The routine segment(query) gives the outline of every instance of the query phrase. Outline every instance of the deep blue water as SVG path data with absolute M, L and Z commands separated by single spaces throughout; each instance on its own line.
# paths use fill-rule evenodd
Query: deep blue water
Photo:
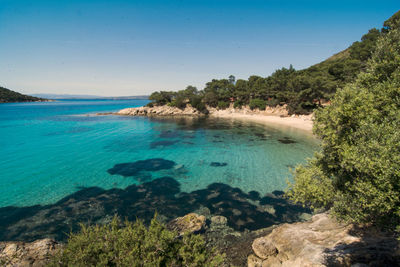
M 265 200 L 273 191 L 283 190 L 286 186 L 286 180 L 292 178 L 288 170 L 311 156 L 317 147 L 317 141 L 309 134 L 290 128 L 268 127 L 257 124 L 231 120 L 183 118 L 177 119 L 151 119 L 142 117 L 96 116 L 96 112 L 116 111 L 123 108 L 145 105 L 147 100 L 64 100 L 56 102 L 0 104 L 0 214 L 0 239 L 29 239 L 61 231 L 67 228 L 48 230 L 42 227 L 58 216 L 60 225 L 68 218 L 71 222 L 66 224 L 73 228 L 76 222 L 86 220 L 100 222 L 115 213 L 130 217 L 150 216 L 154 211 L 166 209 L 163 216 L 170 217 L 183 213 L 206 208 L 216 214 L 223 214 L 231 219 L 231 224 L 239 229 L 251 228 L 256 218 L 264 216 L 272 204 Z M 28 230 L 38 234 L 25 234 Z

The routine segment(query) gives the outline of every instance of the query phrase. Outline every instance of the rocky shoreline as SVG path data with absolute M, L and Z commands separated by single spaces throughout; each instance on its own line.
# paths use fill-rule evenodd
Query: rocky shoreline
M 180 109 L 176 107 L 172 107 L 165 105 L 161 106 L 147 107 L 148 106 L 133 108 L 127 108 L 114 113 L 116 115 L 141 116 L 203 116 L 205 115 L 189 105 L 186 106 L 185 109 Z
M 220 118 L 250 121 L 270 125 L 279 125 L 302 130 L 308 132 L 312 132 L 313 120 L 313 115 L 289 115 L 286 108 L 286 105 L 274 107 L 268 107 L 264 110 L 257 110 L 259 109 L 252 110 L 247 106 L 240 108 L 234 108 L 232 104 L 226 109 L 222 109 L 207 107 L 208 113 L 206 114 L 200 112 L 189 104 L 183 110 L 176 107 L 172 107 L 165 105 L 163 106 L 127 108 L 114 113 L 99 113 L 96 115 L 112 115 L 135 116 L 160 117 L 202 117 L 207 116 L 216 118 Z
M 218 117 L 227 114 L 236 114 L 257 115 L 286 117 L 290 117 L 286 108 L 286 105 L 274 107 L 268 107 L 264 110 L 255 109 L 255 110 L 250 109 L 247 105 L 240 108 L 234 108 L 232 104 L 226 109 L 220 109 L 207 106 L 208 113 L 202 113 L 200 112 L 189 104 L 188 103 L 184 109 L 182 109 L 166 105 L 160 106 L 155 106 L 151 107 L 147 106 L 131 108 L 127 108 L 119 111 L 113 114 L 119 115 L 140 116 L 203 116 L 207 115 L 214 116 Z M 101 114 L 112 114 L 110 113 L 98 113 Z
M 253 254 L 248 256 L 248 267 L 281 266 L 388 266 L 398 266 L 400 263 L 400 256 L 399 243 L 391 234 L 378 231 L 377 229 L 369 228 L 359 229 L 353 225 L 349 224 L 343 224 L 330 217 L 328 213 L 322 213 L 313 216 L 310 221 L 290 224 L 283 224 L 276 228 L 268 235 L 255 239 L 252 245 Z
M 205 216 L 192 213 L 180 217 L 168 222 L 167 227 L 171 230 L 176 230 L 179 236 L 184 232 L 201 233 L 209 245 L 216 247 L 221 253 L 225 253 L 227 258 L 227 266 L 242 266 L 255 267 L 278 266 L 398 266 L 400 262 L 400 251 L 397 240 L 390 234 L 367 228 L 361 230 L 350 224 L 343 224 L 330 217 L 328 213 L 317 214 L 307 221 L 288 224 L 283 224 L 253 231 L 237 232 L 227 225 L 227 218 L 223 216 L 212 216 L 208 220 Z M 50 257 L 63 248 L 63 244 L 57 242 L 51 239 L 42 239 L 31 243 L 21 242 L 0 242 L 0 265 L 5 266 L 45 266 L 49 261 Z

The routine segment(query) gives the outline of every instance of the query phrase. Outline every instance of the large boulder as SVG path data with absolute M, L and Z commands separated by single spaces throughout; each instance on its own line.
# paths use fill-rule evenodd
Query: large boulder
M 62 246 L 55 241 L 51 239 L 40 239 L 30 243 L 26 242 L 0 242 L 0 266 L 46 266 L 48 262 L 50 257 Z
M 354 225 L 340 223 L 330 217 L 326 212 L 321 214 L 314 215 L 310 221 L 291 224 L 284 224 L 276 228 L 269 235 L 255 239 L 252 245 L 254 254 L 250 255 L 248 259 L 248 266 L 350 266 L 363 263 L 369 264 L 372 266 L 396 266 L 399 262 L 400 256 L 397 248 L 398 244 L 397 240 L 389 234 L 369 229 L 358 230 Z
M 264 237 L 259 238 L 255 239 L 252 245 L 252 248 L 256 256 L 257 256 L 262 259 L 267 259 L 268 257 L 276 255 L 278 251 L 277 250 L 276 246 L 268 239 Z
M 203 230 L 206 224 L 206 220 L 205 216 L 196 214 L 197 213 L 190 213 L 182 217 L 179 217 L 171 221 L 167 224 L 167 228 L 173 231 L 176 231 L 180 237 L 186 233 L 195 233 L 199 232 Z

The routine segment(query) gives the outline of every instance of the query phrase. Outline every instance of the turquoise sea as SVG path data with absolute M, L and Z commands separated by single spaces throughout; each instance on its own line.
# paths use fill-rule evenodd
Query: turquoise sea
M 148 219 L 157 211 L 165 220 L 194 211 L 207 215 L 218 214 L 226 216 L 230 225 L 237 230 L 252 229 L 293 218 L 305 211 L 281 198 L 281 192 L 286 186 L 286 180 L 291 178 L 289 169 L 306 160 L 317 149 L 318 141 L 310 135 L 299 130 L 224 119 L 196 118 L 159 119 L 139 117 L 107 116 L 96 116 L 96 112 L 107 112 L 146 104 L 147 100 L 61 100 L 56 102 L 0 104 L 0 240 L 32 240 L 36 238 L 47 236 L 63 239 L 66 233 L 75 228 L 78 222 L 103 223 L 116 213 L 130 219 L 138 218 Z

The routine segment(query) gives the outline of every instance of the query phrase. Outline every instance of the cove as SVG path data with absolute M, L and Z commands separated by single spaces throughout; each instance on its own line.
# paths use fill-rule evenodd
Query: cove
M 229 224 L 237 230 L 252 229 L 284 221 L 305 211 L 280 198 L 278 193 L 285 189 L 287 179 L 291 179 L 289 168 L 305 161 L 317 148 L 318 142 L 311 136 L 300 131 L 283 129 L 240 121 L 205 118 L 155 118 L 91 115 L 97 112 L 112 112 L 123 108 L 145 105 L 147 101 L 129 100 L 120 101 L 106 100 L 65 100 L 56 102 L 13 104 L 0 104 L 0 227 L 1 239 L 29 240 L 46 236 L 53 236 L 62 239 L 64 233 L 76 228 L 78 222 L 105 222 L 116 213 L 133 219 L 137 217 L 150 218 L 156 210 L 167 219 L 204 208 L 215 214 L 222 214 L 228 218 Z M 273 208 L 274 216 L 270 212 Z

